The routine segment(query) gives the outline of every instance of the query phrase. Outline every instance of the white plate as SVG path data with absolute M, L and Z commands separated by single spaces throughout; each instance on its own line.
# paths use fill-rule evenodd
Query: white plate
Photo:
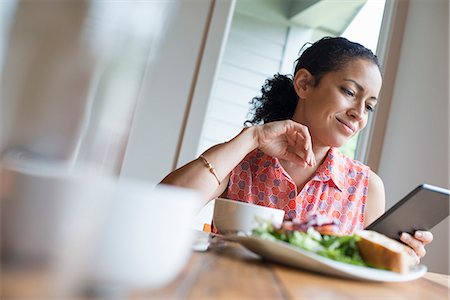
M 331 275 L 361 280 L 384 282 L 401 282 L 414 280 L 423 276 L 427 271 L 426 265 L 418 265 L 412 268 L 408 274 L 401 274 L 394 272 L 366 267 L 358 266 L 336 261 L 321 256 L 301 249 L 282 241 L 274 241 L 262 239 L 257 237 L 249 236 L 227 235 L 225 239 L 237 242 L 253 252 L 269 260 L 291 266 Z

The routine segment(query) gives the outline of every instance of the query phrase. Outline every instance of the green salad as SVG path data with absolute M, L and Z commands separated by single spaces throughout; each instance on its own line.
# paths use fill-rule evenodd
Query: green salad
M 319 255 L 338 261 L 360 266 L 368 266 L 363 260 L 360 255 L 358 247 L 356 243 L 360 238 L 355 235 L 336 236 L 334 235 L 322 235 L 312 227 L 307 228 L 306 231 L 280 229 L 276 229 L 270 222 L 264 221 L 259 221 L 260 225 L 252 231 L 252 235 L 268 240 L 286 242 L 301 249 L 313 252 Z

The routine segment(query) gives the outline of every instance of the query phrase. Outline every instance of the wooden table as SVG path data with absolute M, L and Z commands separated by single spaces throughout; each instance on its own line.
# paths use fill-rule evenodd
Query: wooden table
M 260 299 L 408 299 L 450 299 L 449 276 L 435 273 L 427 273 L 424 277 L 414 281 L 399 283 L 378 283 L 352 280 L 327 276 L 288 267 L 263 260 L 238 244 L 230 242 L 215 243 L 207 252 L 194 252 L 183 272 L 169 285 L 156 291 L 134 291 L 128 295 L 127 299 Z M 19 273 L 5 271 L 2 275 L 2 286 L 1 299 L 14 299 L 18 298 L 39 299 L 45 299 L 45 290 L 40 283 L 42 275 L 37 274 L 25 276 Z

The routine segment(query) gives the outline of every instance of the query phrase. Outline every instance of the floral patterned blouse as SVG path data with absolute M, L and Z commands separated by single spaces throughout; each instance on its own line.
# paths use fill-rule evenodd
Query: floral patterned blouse
M 285 210 L 285 219 L 296 219 L 303 222 L 312 214 L 321 214 L 336 221 L 342 234 L 348 234 L 364 228 L 364 217 L 370 170 L 369 167 L 344 155 L 337 148 L 330 148 L 325 160 L 318 168 L 300 192 L 289 175 L 283 168 L 277 158 L 269 156 L 257 149 L 248 154 L 240 164 L 231 172 L 229 184 L 227 190 L 227 197 L 230 199 Z

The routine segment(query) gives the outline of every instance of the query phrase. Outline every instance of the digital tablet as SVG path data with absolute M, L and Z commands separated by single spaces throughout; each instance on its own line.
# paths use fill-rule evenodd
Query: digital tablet
M 436 225 L 449 216 L 450 190 L 427 184 L 422 184 L 413 190 L 376 220 L 365 229 L 370 230 L 374 230 L 396 240 L 400 240 L 400 233 L 407 232 L 413 235 L 416 230 L 430 230 Z

